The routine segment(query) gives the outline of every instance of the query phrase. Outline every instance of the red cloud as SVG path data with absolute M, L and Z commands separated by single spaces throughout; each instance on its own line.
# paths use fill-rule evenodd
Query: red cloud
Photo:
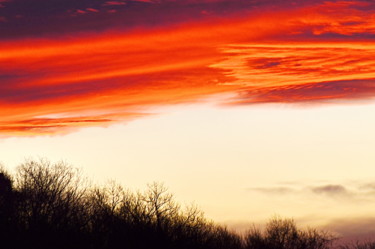
M 229 100 L 232 104 L 247 104 L 277 102 L 290 103 L 300 102 L 344 100 L 374 97 L 375 47 L 372 38 L 352 39 L 353 35 L 372 35 L 375 24 L 370 6 L 364 6 L 364 2 L 340 2 L 280 11 L 264 11 L 260 14 L 247 15 L 243 13 L 238 17 L 217 18 L 204 22 L 190 22 L 179 26 L 154 29 L 139 28 L 127 33 L 109 32 L 94 35 L 76 34 L 76 38 L 58 37 L 46 40 L 37 39 L 12 40 L 0 43 L 0 113 L 2 118 L 0 133 L 16 135 L 50 134 L 65 132 L 84 126 L 106 125 L 147 115 L 149 108 L 160 105 L 197 101 L 210 95 L 224 93 L 239 93 L 236 98 Z
M 272 103 L 329 103 L 339 100 L 350 100 L 371 98 L 375 98 L 375 77 L 374 79 L 360 80 L 345 81 L 323 82 L 306 84 L 290 85 L 257 89 L 252 89 L 241 91 L 238 97 L 233 100 L 230 104 L 249 104 Z
M 0 122 L 0 133 L 6 134 L 19 135 L 36 135 L 34 134 L 45 135 L 54 134 L 58 132 L 61 133 L 71 132 L 77 129 L 82 127 L 97 126 L 106 126 L 114 123 L 117 121 L 131 120 L 137 118 L 147 115 L 148 114 L 132 113 L 117 113 L 115 114 L 111 114 L 90 116 L 64 117 L 65 116 L 57 117 L 35 117 L 31 119 L 19 119 L 9 120 L 4 122 Z
M 122 5 L 126 5 L 126 3 L 122 1 L 108 1 L 103 4 L 106 6 L 115 6 Z

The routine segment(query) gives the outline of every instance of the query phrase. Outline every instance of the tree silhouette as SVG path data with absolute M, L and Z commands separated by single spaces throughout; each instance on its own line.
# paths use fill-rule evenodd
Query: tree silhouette
M 0 239 L 2 247 L 10 247 L 12 243 L 16 237 L 16 232 L 17 224 L 16 213 L 14 209 L 15 207 L 15 194 L 13 188 L 13 182 L 11 176 L 2 168 L 0 168 Z
M 253 227 L 248 233 L 245 238 L 245 248 L 252 249 L 329 249 L 332 243 L 335 238 L 331 234 L 312 229 L 302 230 L 298 229 L 295 223 L 292 219 L 282 219 L 277 217 L 270 220 L 266 226 L 264 233 Z
M 53 164 L 46 160 L 27 160 L 17 168 L 16 174 L 12 176 L 0 167 L 0 248 L 13 249 L 76 249 L 204 249 L 328 249 L 332 240 L 331 235 L 312 229 L 302 230 L 297 228 L 293 220 L 275 218 L 271 220 L 263 231 L 253 228 L 243 237 L 205 218 L 202 212 L 194 205 L 183 208 L 175 201 L 174 197 L 162 183 L 151 183 L 144 192 L 132 192 L 113 182 L 101 187 L 89 186 L 81 177 L 78 170 L 63 162 Z M 340 249 L 372 249 L 368 243 L 363 247 L 343 247 Z
M 84 198 L 86 189 L 80 189 L 81 180 L 78 176 L 76 170 L 70 166 L 62 162 L 56 164 L 52 164 L 45 160 L 35 161 L 29 160 L 19 166 L 17 170 L 16 185 L 19 197 L 17 201 L 19 219 L 25 232 L 25 236 L 23 240 L 25 244 L 40 248 L 63 248 L 69 245 L 72 249 L 77 247 L 73 244 L 69 244 L 70 238 L 85 228 L 87 216 L 85 214 L 85 206 Z

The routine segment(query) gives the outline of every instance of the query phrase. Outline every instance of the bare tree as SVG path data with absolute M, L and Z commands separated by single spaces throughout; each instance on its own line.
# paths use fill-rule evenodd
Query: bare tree
M 46 160 L 28 160 L 18 167 L 14 179 L 4 170 L 0 167 L 0 248 L 71 249 L 121 249 L 125 248 L 140 249 L 158 248 L 169 249 L 329 249 L 334 238 L 329 234 L 313 229 L 299 230 L 293 220 L 276 218 L 270 220 L 264 230 L 253 227 L 246 236 L 242 237 L 223 226 L 206 219 L 201 211 L 194 204 L 183 208 L 177 204 L 173 196 L 163 184 L 157 183 L 149 184 L 145 192 L 133 192 L 127 191 L 121 186 L 112 182 L 103 187 L 92 187 L 88 188 L 77 170 L 63 162 L 53 164 Z M 369 242 L 343 246 L 338 249 L 374 249 L 374 242 Z
M 144 193 L 143 197 L 143 201 L 144 201 L 147 208 L 147 212 L 150 217 L 156 224 L 156 226 L 159 231 L 163 230 L 163 226 L 175 217 L 178 216 L 180 207 L 174 200 L 173 195 L 169 193 L 167 188 L 162 184 L 154 182 L 154 183 L 148 185 L 148 190 Z
M 310 229 L 304 230 L 298 229 L 295 223 L 292 219 L 281 219 L 277 217 L 270 220 L 267 224 L 264 232 L 259 231 L 261 230 L 255 228 L 251 229 L 245 237 L 245 248 L 250 249 L 326 249 L 330 248 L 332 242 L 335 238 L 328 233 L 319 231 L 314 229 Z
M 63 162 L 53 164 L 46 160 L 42 159 L 38 161 L 28 160 L 17 168 L 16 188 L 19 192 L 22 199 L 19 203 L 21 205 L 22 215 L 27 226 L 32 226 L 40 228 L 45 225 L 51 224 L 55 227 L 62 227 L 68 225 L 69 222 L 80 221 L 84 218 L 84 210 L 85 206 L 83 205 L 86 191 L 84 184 L 77 170 Z

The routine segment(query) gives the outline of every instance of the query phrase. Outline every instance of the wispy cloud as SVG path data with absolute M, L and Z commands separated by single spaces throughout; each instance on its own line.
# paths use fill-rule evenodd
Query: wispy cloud
M 288 187 L 259 187 L 255 188 L 249 188 L 248 190 L 257 192 L 267 194 L 277 194 L 275 195 L 283 194 L 287 194 L 295 192 L 295 189 Z
M 306 182 L 280 183 L 273 186 L 261 187 L 252 187 L 247 189 L 247 191 L 255 192 L 256 193 L 267 196 L 268 195 L 272 196 L 277 195 L 295 195 L 310 196 L 310 198 L 327 198 L 332 200 L 341 201 L 373 202 L 375 197 L 374 192 L 375 186 L 370 182 L 366 182 L 347 182 L 343 183 L 317 182 L 312 182 L 310 183 Z
M 341 100 L 345 101 L 362 100 L 371 99 L 375 97 L 375 79 L 368 79 L 364 80 L 355 80 L 339 81 L 325 82 L 290 85 L 276 87 L 254 88 L 250 90 L 244 90 L 240 91 L 239 95 L 230 102 L 230 104 L 248 104 L 271 103 L 336 103 Z
M 324 194 L 330 196 L 336 197 L 337 196 L 347 196 L 351 194 L 349 192 L 344 186 L 340 185 L 336 185 L 328 184 L 330 185 L 326 185 L 314 187 L 311 188 L 312 192 L 316 193 L 317 194 Z
M 113 6 L 126 5 L 126 2 L 124 1 L 107 1 L 102 5 L 105 6 Z
M 45 135 L 58 133 L 61 134 L 74 131 L 78 129 L 78 128 L 94 126 L 107 126 L 114 123 L 118 122 L 120 120 L 123 122 L 128 121 L 148 115 L 145 113 L 116 113 L 114 114 L 99 115 L 91 116 L 87 115 L 77 116 L 76 117 L 72 116 L 64 117 L 65 116 L 57 117 L 35 117 L 29 120 L 17 119 L 6 121 L 4 122 L 0 122 L 0 133 L 7 134 L 17 135 L 17 134 L 25 136 L 26 135 L 32 135 L 36 134 Z

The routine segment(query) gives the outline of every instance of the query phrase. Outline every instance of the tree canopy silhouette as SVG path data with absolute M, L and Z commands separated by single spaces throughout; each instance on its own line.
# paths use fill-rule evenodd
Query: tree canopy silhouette
M 264 232 L 256 229 L 251 230 L 244 236 L 229 231 L 226 227 L 218 225 L 206 219 L 201 211 L 195 206 L 181 207 L 163 184 L 157 183 L 149 184 L 147 190 L 143 192 L 131 192 L 126 190 L 121 186 L 113 182 L 103 187 L 92 186 L 86 183 L 80 175 L 78 170 L 63 162 L 53 164 L 46 160 L 27 160 L 17 168 L 16 172 L 13 176 L 4 169 L 0 167 L 0 248 L 65 249 L 127 249 L 150 249 L 154 248 L 173 249 L 327 249 L 332 241 L 332 237 L 325 233 L 310 229 L 305 231 L 298 229 L 292 220 L 272 219 Z

